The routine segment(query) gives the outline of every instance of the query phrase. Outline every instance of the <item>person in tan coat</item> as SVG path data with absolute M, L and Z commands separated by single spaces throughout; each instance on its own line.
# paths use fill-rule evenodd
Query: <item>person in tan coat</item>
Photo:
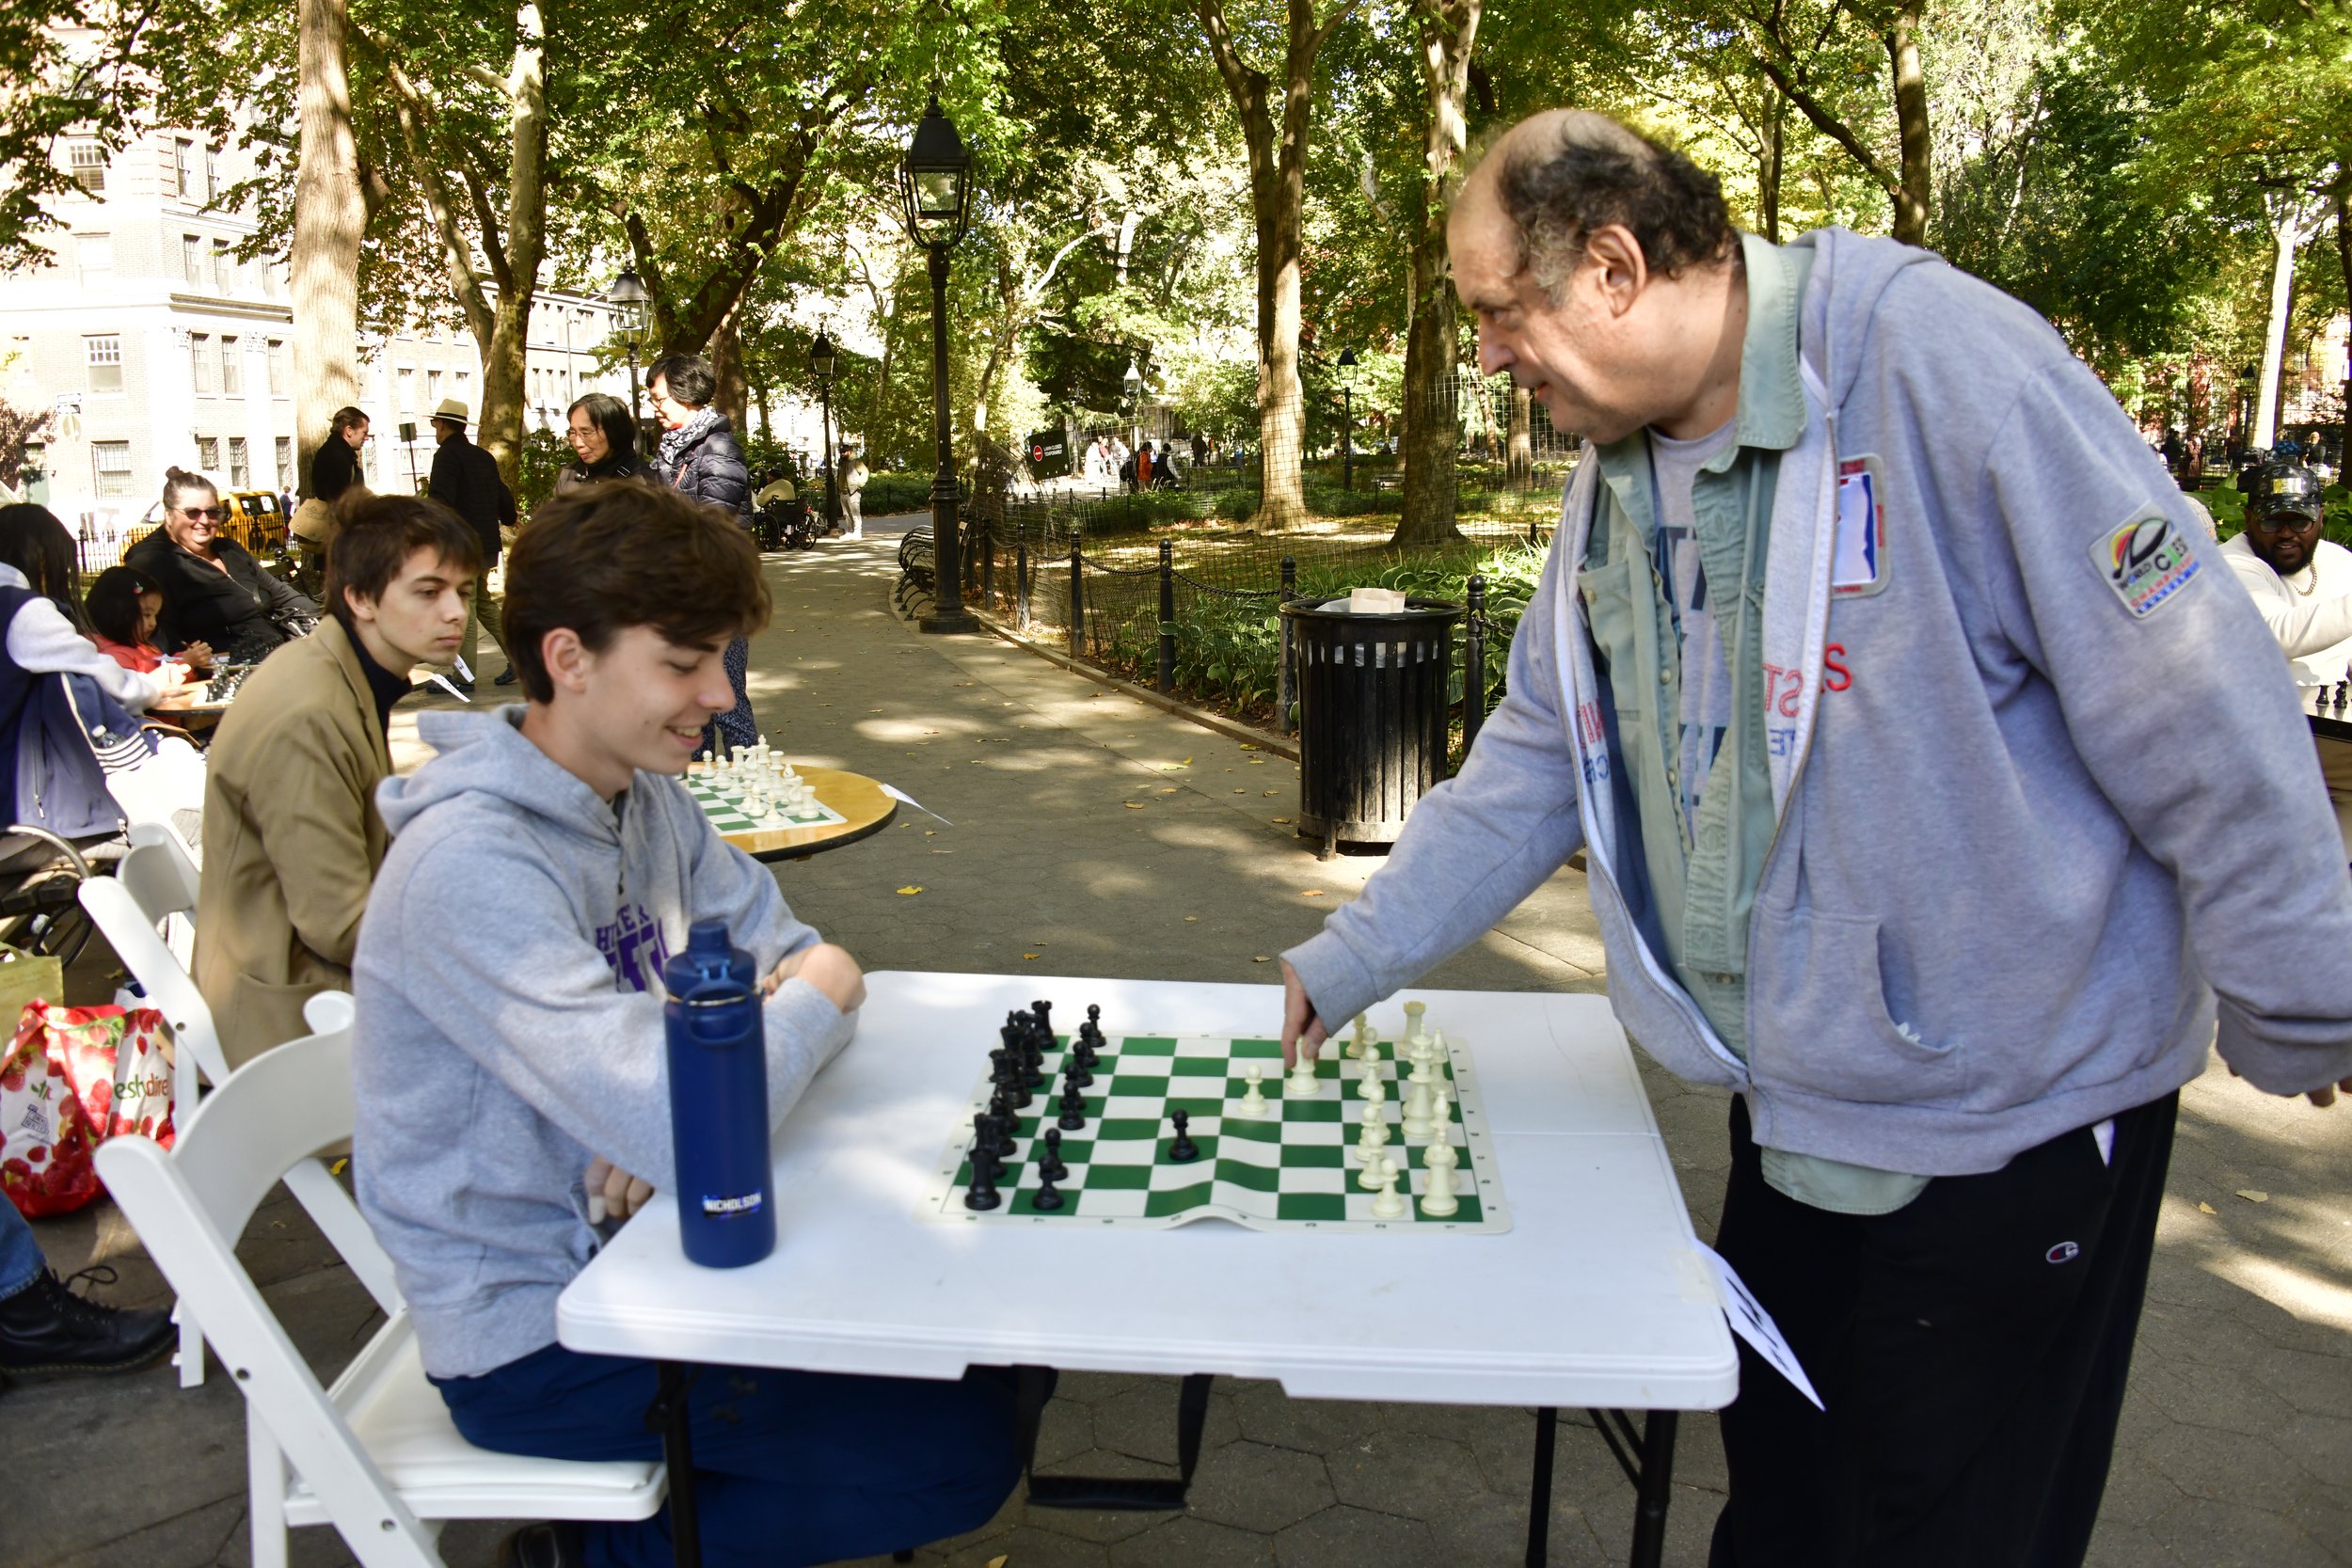
M 482 562 L 475 531 L 449 509 L 422 498 L 372 495 L 351 504 L 326 557 L 326 619 L 314 634 L 276 650 L 246 681 L 219 728 L 209 756 L 194 972 L 232 1069 L 308 1031 L 301 1007 L 325 989 L 347 989 L 359 923 L 389 837 L 374 802 L 375 786 L 391 772 L 388 736 L 391 706 L 408 689 L 415 665 L 446 663 L 463 636 Z

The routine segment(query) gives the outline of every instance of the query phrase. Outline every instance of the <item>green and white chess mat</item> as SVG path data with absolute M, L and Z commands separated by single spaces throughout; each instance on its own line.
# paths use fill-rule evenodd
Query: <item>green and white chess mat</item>
M 720 792 L 694 777 L 682 781 L 707 817 L 721 833 L 727 833 L 790 829 L 845 823 L 847 819 L 812 796 L 807 805 L 779 811 L 774 820 L 757 821 L 744 813 L 742 797 Z
M 1473 1066 L 1466 1049 L 1448 1039 L 1440 1069 L 1448 1092 L 1445 1134 L 1457 1152 L 1456 1212 L 1441 1219 L 1422 1215 L 1427 1140 L 1406 1138 L 1402 1128 L 1402 1090 L 1394 1040 L 1375 1040 L 1390 1140 L 1382 1151 L 1399 1166 L 1398 1195 L 1409 1200 L 1406 1214 L 1384 1221 L 1371 1212 L 1375 1194 L 1358 1183 L 1363 1063 L 1342 1056 L 1345 1034 L 1325 1044 L 1311 1097 L 1292 1096 L 1278 1040 L 1204 1036 L 1115 1036 L 1098 1053 L 1081 1130 L 1061 1134 L 1063 1208 L 1041 1212 L 1032 1205 L 1045 1130 L 1056 1125 L 1068 1040 L 1060 1036 L 1042 1060 L 1047 1083 L 1016 1116 L 1014 1148 L 995 1184 L 1004 1201 L 992 1212 L 965 1208 L 974 1116 L 987 1111 L 993 1090 L 984 1069 L 942 1157 L 918 1218 L 941 1223 L 1163 1228 L 1212 1217 L 1263 1230 L 1504 1232 L 1511 1227 Z M 1179 1164 L 1168 1158 L 1174 1110 L 1184 1109 L 1199 1159 Z M 1266 1113 L 1258 1118 L 1235 1115 L 1252 1064 L 1261 1068 Z

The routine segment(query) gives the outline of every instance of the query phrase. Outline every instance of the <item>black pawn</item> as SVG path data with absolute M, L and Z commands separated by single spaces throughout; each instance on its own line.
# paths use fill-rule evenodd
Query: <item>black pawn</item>
M 1038 1168 L 1041 1176 L 1050 1180 L 1060 1181 L 1068 1177 L 1068 1168 L 1060 1157 L 1061 1131 L 1057 1128 L 1048 1128 L 1043 1134 L 1041 1152 L 1038 1159 Z
M 1056 1177 L 1041 1172 L 1041 1184 L 1029 1195 L 1032 1210 L 1050 1212 L 1061 1210 L 1065 1203 L 1064 1196 L 1055 1184 Z
M 1175 1163 L 1189 1163 L 1200 1158 L 1200 1149 L 1187 1134 L 1188 1113 L 1179 1108 L 1170 1114 L 1176 1134 L 1168 1148 L 1168 1158 Z
M 1087 1011 L 1087 1030 L 1097 1040 L 1103 1037 L 1100 1026 L 1101 1006 L 1097 1005 L 1089 1005 Z
M 1072 1087 L 1082 1089 L 1090 1085 L 1094 1080 L 1089 1064 L 1077 1055 L 1073 1055 L 1068 1061 L 1064 1069 L 1066 1082 Z
M 1085 1099 L 1080 1090 L 1073 1085 L 1066 1088 L 1060 1099 L 1060 1113 L 1057 1124 L 1062 1131 L 1078 1131 L 1085 1127 Z

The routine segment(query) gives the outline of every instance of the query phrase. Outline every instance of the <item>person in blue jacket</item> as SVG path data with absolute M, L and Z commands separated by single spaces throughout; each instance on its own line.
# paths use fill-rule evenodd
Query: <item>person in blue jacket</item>
M 1313 1052 L 1331 1029 L 1474 939 L 1582 847 L 1615 1010 L 1631 1038 L 1676 1073 L 1732 1090 L 1730 1173 L 1717 1245 L 1776 1320 L 1827 1404 L 1819 1412 L 1743 1345 L 1740 1397 L 1722 1416 L 1730 1493 L 1712 1537 L 1714 1568 L 2079 1564 L 2096 1521 L 2149 1267 L 2180 1090 L 2219 1051 L 2257 1089 L 2328 1103 L 2352 1075 L 2352 888 L 2304 719 L 2271 637 L 2164 468 L 2094 375 L 2034 311 L 1918 248 L 1829 229 L 1780 245 L 1734 230 L 1714 178 L 1603 116 L 1554 110 L 1513 128 L 1473 170 L 1450 213 L 1450 254 L 1488 374 L 1506 372 L 1591 446 L 1569 483 L 1549 558 L 1512 643 L 1507 697 L 1457 775 L 1423 800 L 1363 895 L 1286 956 L 1285 1053 Z
M 723 413 L 709 405 L 717 388 L 717 377 L 708 361 L 697 356 L 673 354 L 655 361 L 646 373 L 649 394 L 663 430 L 651 467 L 660 478 L 685 494 L 733 516 L 749 532 L 752 514 L 749 469 L 729 420 Z M 750 747 L 759 735 L 747 691 L 748 638 L 738 638 L 728 643 L 724 662 L 736 704 L 714 721 L 714 736 L 731 746 Z

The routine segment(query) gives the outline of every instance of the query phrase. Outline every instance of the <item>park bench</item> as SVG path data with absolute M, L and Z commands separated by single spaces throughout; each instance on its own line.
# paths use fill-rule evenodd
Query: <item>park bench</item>
M 912 612 L 912 599 L 917 596 L 936 598 L 933 529 L 929 523 L 911 528 L 902 540 L 898 554 L 899 574 L 894 595 L 902 611 Z

